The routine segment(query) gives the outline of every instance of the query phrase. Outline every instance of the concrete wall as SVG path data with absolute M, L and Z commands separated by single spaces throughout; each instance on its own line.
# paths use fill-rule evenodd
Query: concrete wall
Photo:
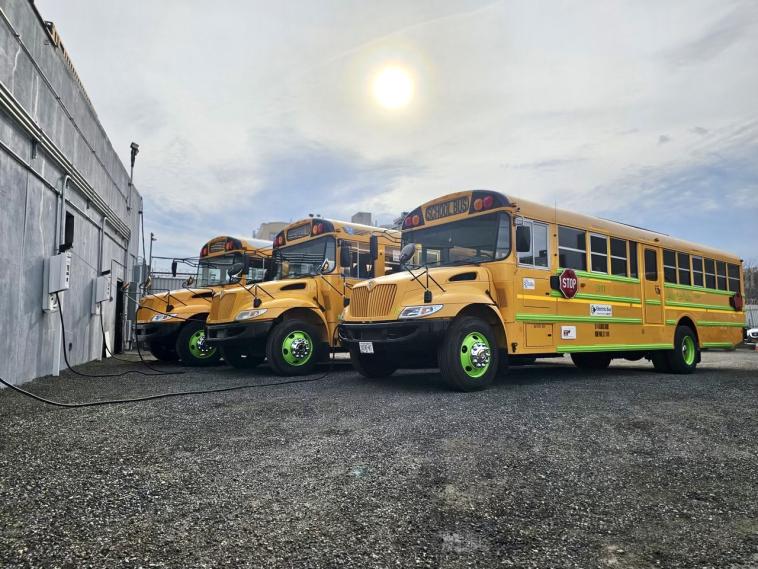
M 74 365 L 100 357 L 103 345 L 99 317 L 91 315 L 92 287 L 98 271 L 111 270 L 114 279 L 130 281 L 137 251 L 139 212 L 142 208 L 141 196 L 129 187 L 129 174 L 113 148 L 58 38 L 48 31 L 30 0 L 0 0 L 0 376 L 14 384 L 63 369 L 58 312 L 42 312 L 43 260 L 56 252 L 57 212 L 65 177 L 70 177 L 65 194 L 65 208 L 75 216 L 75 232 L 70 290 L 61 295 L 66 328 L 69 360 Z M 116 301 L 103 304 L 104 323 L 112 338 L 115 333 Z M 126 160 L 130 149 L 121 149 Z

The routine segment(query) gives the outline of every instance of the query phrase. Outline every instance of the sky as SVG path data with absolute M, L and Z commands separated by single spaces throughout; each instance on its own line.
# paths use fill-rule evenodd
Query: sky
M 645 227 L 739 254 L 746 260 L 758 261 L 758 2 L 721 0 L 539 1 L 409 0 L 295 2 L 163 0 L 159 1 L 36 0 L 43 17 L 54 22 L 114 147 L 127 164 L 130 141 L 140 143 L 134 180 L 145 201 L 145 230 L 156 232 L 155 255 L 196 256 L 203 242 L 218 234 L 248 235 L 264 221 L 294 221 L 313 213 L 344 220 L 357 211 L 371 211 L 382 224 L 432 198 L 463 189 L 484 188 Z M 403 69 L 413 81 L 413 96 L 406 107 L 384 109 L 372 95 L 372 82 L 387 65 Z

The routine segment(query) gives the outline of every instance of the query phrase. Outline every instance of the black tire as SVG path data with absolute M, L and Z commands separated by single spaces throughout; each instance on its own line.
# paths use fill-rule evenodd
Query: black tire
M 225 362 L 232 367 L 239 369 L 252 369 L 260 365 L 264 360 L 264 356 L 250 354 L 249 351 L 242 348 L 230 346 L 225 346 L 220 348 L 221 354 Z
M 682 374 L 690 374 L 694 372 L 700 357 L 699 348 L 696 335 L 689 326 L 681 325 L 676 330 L 674 340 L 674 349 L 665 351 L 671 373 Z
M 201 367 L 213 365 L 219 362 L 221 355 L 218 348 L 208 346 L 204 343 L 205 335 L 205 325 L 204 321 L 198 320 L 189 320 L 182 327 L 176 341 L 176 351 L 183 365 L 195 367 Z
M 493 330 L 487 322 L 479 318 L 471 316 L 464 316 L 455 319 L 446 332 L 438 351 L 438 364 L 441 376 L 454 389 L 465 392 L 479 390 L 485 388 L 491 384 L 498 372 L 499 362 L 499 349 Z M 481 358 L 487 359 L 486 364 L 480 367 L 474 364 L 470 356 L 473 352 L 475 346 Z
M 670 373 L 671 371 L 666 351 L 657 351 L 651 354 L 650 358 L 655 370 L 660 373 Z
M 611 362 L 612 358 L 610 354 L 598 353 L 571 353 L 571 359 L 577 368 L 587 370 L 600 370 L 607 369 Z
M 149 344 L 149 352 L 158 360 L 164 362 L 176 362 L 179 358 L 174 348 L 168 345 L 159 343 Z
M 394 373 L 398 367 L 393 361 L 377 355 L 361 354 L 357 345 L 351 345 L 349 348 L 352 367 L 359 373 L 366 378 L 375 379 L 388 377 Z
M 304 320 L 296 319 L 287 319 L 276 325 L 269 334 L 266 347 L 266 356 L 273 372 L 278 375 L 285 376 L 298 376 L 312 374 L 322 357 L 321 336 L 319 329 Z M 291 345 L 298 340 L 306 341 L 298 346 Z M 296 353 L 304 353 L 305 355 L 296 357 Z

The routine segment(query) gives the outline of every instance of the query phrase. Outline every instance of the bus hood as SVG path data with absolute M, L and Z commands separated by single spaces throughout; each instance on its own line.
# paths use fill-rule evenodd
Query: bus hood
M 217 324 L 233 322 L 241 311 L 256 309 L 266 310 L 265 316 L 260 319 L 264 320 L 275 318 L 287 309 L 299 307 L 317 308 L 318 289 L 314 278 L 302 278 L 258 283 L 257 298 L 261 301 L 258 307 L 253 306 L 254 301 L 255 287 L 251 286 L 246 290 L 240 286 L 224 289 L 214 296 L 209 316 L 207 320 L 207 324 Z
M 424 302 L 424 293 L 427 287 L 427 276 L 422 268 L 413 270 L 416 279 L 407 270 L 363 282 L 353 287 L 350 303 L 344 314 L 344 321 L 394 320 L 398 318 L 403 308 L 427 304 L 444 305 L 436 316 L 454 316 L 462 306 L 478 302 L 489 304 L 495 304 L 489 294 L 495 295 L 491 288 L 491 276 L 486 268 L 479 266 L 436 267 L 429 270 L 428 288 L 433 296 L 431 302 Z
M 173 291 L 150 294 L 141 299 L 136 316 L 138 324 L 152 321 L 153 317 L 159 314 L 174 313 L 185 316 L 209 311 L 212 292 L 210 289 L 197 289 L 191 290 L 179 289 Z

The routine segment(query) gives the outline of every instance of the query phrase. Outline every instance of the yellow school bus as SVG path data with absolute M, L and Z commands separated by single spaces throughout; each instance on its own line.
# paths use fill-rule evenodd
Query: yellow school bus
M 273 371 L 280 375 L 303 375 L 312 372 L 317 363 L 328 356 L 329 347 L 336 348 L 336 329 L 338 318 L 351 295 L 352 287 L 363 280 L 389 274 L 399 268 L 399 231 L 321 218 L 310 218 L 287 225 L 274 239 L 272 263 L 275 272 L 271 281 L 222 291 L 214 297 L 206 327 L 208 344 L 220 348 L 225 361 L 234 367 L 249 368 L 257 366 L 266 358 Z
M 356 285 L 339 330 L 341 342 L 349 348 L 354 367 L 366 377 L 388 376 L 400 367 L 437 366 L 451 387 L 465 391 L 486 387 L 509 362 L 568 353 L 578 368 L 605 369 L 613 358 L 650 359 L 657 370 L 678 373 L 692 373 L 700 359 L 701 349 L 734 347 L 740 342 L 744 323 L 742 262 L 734 255 L 632 226 L 549 207 L 496 192 L 477 190 L 450 194 L 419 206 L 404 219 L 402 230 L 401 272 Z
M 164 361 L 180 360 L 184 365 L 201 366 L 217 363 L 221 356 L 217 349 L 207 345 L 205 341 L 204 322 L 209 313 L 214 292 L 232 284 L 257 282 L 263 280 L 272 252 L 272 241 L 225 236 L 217 236 L 203 245 L 197 263 L 197 274 L 190 278 L 182 289 L 157 292 L 143 297 L 138 308 L 136 329 L 138 342 L 147 349 L 158 359 Z M 176 263 L 172 268 L 175 275 Z

